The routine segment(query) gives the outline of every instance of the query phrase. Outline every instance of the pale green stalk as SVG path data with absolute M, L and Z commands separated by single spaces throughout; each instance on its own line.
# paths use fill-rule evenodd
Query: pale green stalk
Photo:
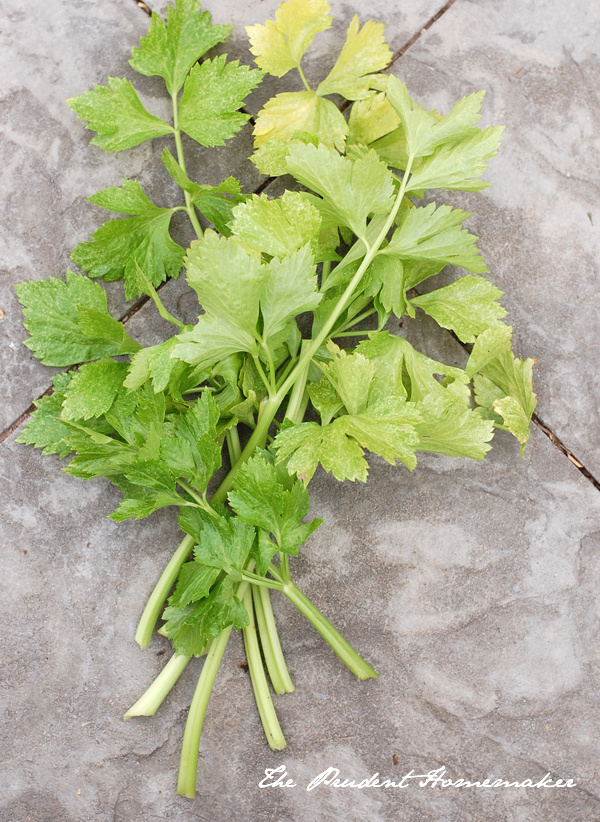
M 287 746 L 274 708 L 264 670 L 261 658 L 254 616 L 253 598 L 249 587 L 244 596 L 243 603 L 250 617 L 249 624 L 243 628 L 244 644 L 256 702 L 263 727 L 269 746 L 274 750 L 281 750 Z
M 167 565 L 155 587 L 145 607 L 136 631 L 135 640 L 143 649 L 150 643 L 153 630 L 164 604 L 166 598 L 177 578 L 182 565 L 187 559 L 194 545 L 194 538 L 186 534 L 176 551 Z
M 200 742 L 204 718 L 209 699 L 220 664 L 233 626 L 225 628 L 212 642 L 199 679 L 190 707 L 184 733 L 180 762 L 177 789 L 177 793 L 188 798 L 195 798 L 197 768 Z
M 256 586 L 252 586 L 252 591 L 256 617 L 263 652 L 273 687 L 276 693 L 281 694 L 295 691 L 282 651 L 274 616 L 268 588 Z
M 181 136 L 181 132 L 178 125 L 179 112 L 177 98 L 177 94 L 172 94 L 173 117 L 175 133 L 174 133 L 178 162 L 184 172 L 186 172 L 186 168 Z M 184 195 L 186 206 L 186 210 L 197 237 L 200 238 L 203 236 L 203 231 L 197 216 L 191 195 L 185 190 Z
M 137 716 L 149 716 L 154 715 L 183 672 L 191 657 L 175 653 L 147 690 L 124 715 L 125 720 Z
M 286 596 L 305 616 L 327 642 L 337 655 L 358 678 L 362 680 L 379 676 L 377 672 L 363 659 L 341 635 L 337 630 L 292 581 L 283 584 L 283 592 Z M 269 569 L 274 577 L 279 581 L 283 582 L 279 569 L 271 565 Z
M 219 667 L 233 626 L 226 627 L 211 643 L 208 652 L 192 701 L 188 714 L 183 739 L 177 789 L 177 794 L 191 798 L 195 798 L 195 790 L 199 750 L 201 735 L 205 713 Z M 241 582 L 237 587 L 236 596 L 243 600 L 248 589 L 248 582 Z M 247 565 L 250 572 L 254 567 L 254 560 L 250 560 Z

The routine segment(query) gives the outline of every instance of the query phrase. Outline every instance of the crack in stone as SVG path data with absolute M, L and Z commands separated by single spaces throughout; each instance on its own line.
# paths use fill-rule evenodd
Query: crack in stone
M 153 11 L 149 5 L 141 0 L 133 0 L 136 6 L 142 10 L 147 16 L 151 16 Z
M 408 49 L 414 45 L 428 29 L 432 27 L 454 4 L 458 0 L 449 0 L 421 29 L 408 40 L 406 44 L 399 49 L 393 56 L 388 68 L 392 66 L 397 60 L 405 54 Z

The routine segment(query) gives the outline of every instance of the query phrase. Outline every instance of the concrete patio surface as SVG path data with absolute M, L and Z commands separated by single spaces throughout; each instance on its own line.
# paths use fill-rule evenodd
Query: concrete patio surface
M 295 692 L 273 698 L 289 748 L 276 754 L 267 747 L 257 715 L 240 634 L 232 637 L 212 694 L 202 736 L 196 801 L 174 795 L 185 719 L 202 661 L 194 659 L 155 717 L 122 722 L 122 715 L 165 664 L 170 643 L 158 636 L 144 652 L 132 641 L 138 618 L 156 579 L 181 537 L 174 513 L 167 508 L 138 523 L 107 520 L 120 494 L 104 480 L 83 482 L 62 472 L 59 461 L 15 442 L 32 401 L 49 387 L 52 374 L 21 343 L 27 337 L 13 286 L 21 280 L 65 276 L 71 250 L 103 221 L 102 213 L 84 200 L 98 189 L 135 176 L 158 204 L 169 204 L 177 193 L 160 167 L 161 139 L 114 155 L 89 146 L 90 135 L 63 102 L 111 76 L 134 76 L 126 61 L 148 25 L 147 13 L 132 0 L 14 2 L 0 8 L 0 172 L 2 209 L 0 243 L 0 458 L 1 605 L 5 628 L 0 635 L 0 821 L 5 822 L 389 822 L 592 822 L 600 818 L 600 484 L 600 414 L 600 51 L 600 6 L 581 0 L 566 6 L 558 0 L 456 0 L 442 11 L 443 0 L 331 2 L 335 26 L 310 53 L 309 78 L 326 73 L 353 14 L 385 22 L 388 41 L 398 56 L 390 69 L 421 103 L 444 112 L 463 95 L 486 88 L 482 125 L 507 124 L 502 149 L 485 176 L 494 186 L 478 195 L 439 192 L 435 199 L 474 211 L 470 222 L 509 314 L 518 355 L 538 357 L 534 374 L 539 416 L 522 460 L 517 442 L 499 432 L 485 463 L 423 454 L 413 475 L 373 457 L 368 484 L 339 483 L 320 471 L 311 483 L 311 514 L 326 519 L 291 568 L 298 583 L 382 676 L 358 683 L 287 599 L 272 597 Z M 572 788 L 477 788 L 305 789 L 307 782 L 330 765 L 357 781 L 377 773 L 391 779 L 446 767 L 449 779 L 541 780 L 546 774 L 577 783 Z M 189 176 L 213 184 L 234 173 L 249 192 L 266 183 L 250 162 L 251 125 L 221 150 L 188 146 Z M 216 22 L 236 22 L 234 34 L 221 50 L 250 64 L 243 26 L 274 16 L 277 0 L 205 2 Z M 451 336 L 422 316 L 395 329 L 427 354 L 461 366 L 468 355 Z M 132 310 L 127 330 L 146 345 L 170 333 L 151 306 L 125 302 L 120 282 L 107 285 L 110 309 L 117 318 Z M 166 307 L 193 322 L 198 307 L 181 279 L 161 289 Z M 275 91 L 297 89 L 295 78 L 268 78 L 247 102 L 252 113 Z M 153 112 L 165 106 L 158 79 L 135 76 L 136 86 Z M 264 770 L 284 764 L 297 787 L 259 789 Z M 173 229 L 181 244 L 191 239 L 182 224 Z M 453 280 L 456 272 L 445 270 L 436 282 Z

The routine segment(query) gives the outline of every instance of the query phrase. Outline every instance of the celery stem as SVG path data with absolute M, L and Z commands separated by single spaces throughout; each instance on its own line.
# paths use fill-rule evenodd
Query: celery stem
M 268 588 L 252 586 L 256 618 L 263 652 L 273 687 L 276 693 L 281 694 L 295 691 L 282 651 L 273 612 Z
M 280 727 L 270 694 L 261 658 L 254 616 L 253 599 L 249 588 L 245 594 L 243 601 L 250 618 L 249 624 L 243 628 L 244 643 L 255 697 L 260 717 L 269 746 L 274 750 L 281 750 L 287 745 Z
M 136 716 L 152 716 L 160 706 L 183 672 L 191 657 L 175 653 L 160 673 L 145 692 L 125 714 L 123 718 L 126 720 Z

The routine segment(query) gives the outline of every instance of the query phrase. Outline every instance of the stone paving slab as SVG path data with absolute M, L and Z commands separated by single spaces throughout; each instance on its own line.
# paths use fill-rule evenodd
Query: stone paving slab
M 198 800 L 190 803 L 174 796 L 180 741 L 200 663 L 194 662 L 156 717 L 122 723 L 120 716 L 164 665 L 167 643 L 158 637 L 144 653 L 133 643 L 133 632 L 145 599 L 179 536 L 173 513 L 164 510 L 141 522 L 116 524 L 104 518 L 117 505 L 118 495 L 104 480 L 84 483 L 60 472 L 58 461 L 10 441 L 6 445 L 0 492 L 5 503 L 2 608 L 12 627 L 2 633 L 3 688 L 1 816 L 8 821 L 85 822 L 173 819 L 323 821 L 438 820 L 530 820 L 586 822 L 600 814 L 597 725 L 600 720 L 597 635 L 600 610 L 600 496 L 543 435 L 535 431 L 523 461 L 511 439 L 500 434 L 487 463 L 424 455 L 413 475 L 374 458 L 368 485 L 339 484 L 321 472 L 311 484 L 312 514 L 327 520 L 292 566 L 296 580 L 381 674 L 380 680 L 358 683 L 289 604 L 274 596 L 281 636 L 297 692 L 274 699 L 289 746 L 286 752 L 270 753 L 263 739 L 243 661 L 241 638 L 236 636 L 229 647 L 210 704 L 202 740 Z M 547 772 L 578 783 L 571 790 L 437 791 L 415 787 L 403 792 L 302 790 L 309 780 L 331 764 L 349 778 L 427 772 L 446 764 L 451 778 L 541 779 Z M 284 763 L 299 787 L 287 792 L 257 788 L 265 768 Z M 457 362 L 463 352 L 442 337 L 429 353 Z M 414 343 L 423 332 L 418 327 L 407 330 Z
M 506 0 L 493 4 L 460 0 L 419 40 L 393 69 L 420 102 L 443 112 L 466 93 L 486 88 L 482 125 L 507 124 L 499 156 L 493 160 L 485 177 L 494 187 L 476 195 L 440 193 L 436 198 L 476 212 L 469 224 L 487 260 L 492 281 L 506 292 L 503 300 L 514 328 L 514 342 L 520 355 L 539 358 L 534 374 L 539 401 L 538 414 L 598 479 L 600 472 L 600 169 L 600 98 L 597 81 L 599 67 L 600 5 L 581 0 L 566 6 L 558 0 L 543 3 Z

